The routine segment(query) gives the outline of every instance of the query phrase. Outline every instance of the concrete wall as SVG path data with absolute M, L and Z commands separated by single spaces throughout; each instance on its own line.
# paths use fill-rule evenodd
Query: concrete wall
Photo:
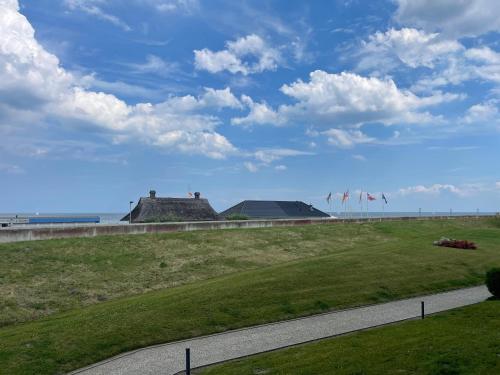
M 180 222 L 182 223 L 164 223 L 103 225 L 67 226 L 35 227 L 13 227 L 0 229 L 0 243 L 66 238 L 81 237 L 92 237 L 106 235 L 117 235 L 174 232 L 185 231 L 223 229 L 276 227 L 322 224 L 334 224 L 346 222 L 360 223 L 362 222 L 383 221 L 436 220 L 475 219 L 479 217 L 473 216 L 432 216 L 426 217 L 378 218 L 350 219 L 336 219 L 326 218 L 304 219 L 258 220 L 230 221 Z

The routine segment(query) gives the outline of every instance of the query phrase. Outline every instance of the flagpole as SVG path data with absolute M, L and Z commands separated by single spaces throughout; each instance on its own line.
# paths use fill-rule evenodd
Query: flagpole
M 360 207 L 360 219 L 362 219 L 363 215 L 362 199 L 362 190 L 360 193 L 359 205 Z
M 384 200 L 382 197 L 381 201 L 382 205 L 382 218 L 385 218 L 385 209 Z
M 332 213 L 334 213 L 335 207 L 333 200 L 333 197 L 332 199 Z
M 367 194 L 367 219 L 369 216 L 369 210 L 368 205 L 369 201 L 368 196 L 368 192 Z
M 348 218 L 347 217 L 347 207 L 348 201 L 346 198 L 343 202 L 344 208 L 344 219 Z
M 367 220 L 369 218 L 368 207 L 369 200 L 368 199 L 368 191 L 366 194 L 366 216 Z

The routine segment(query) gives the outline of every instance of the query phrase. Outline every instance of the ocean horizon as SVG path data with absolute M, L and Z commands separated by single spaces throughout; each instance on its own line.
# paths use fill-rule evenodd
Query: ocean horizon
M 330 215 L 341 219 L 352 218 L 371 218 L 394 217 L 415 217 L 424 216 L 428 217 L 437 216 L 493 216 L 499 213 L 493 211 L 489 212 L 473 211 L 420 211 L 383 211 L 362 212 L 356 211 L 348 212 L 326 211 L 325 212 Z M 127 212 L 115 213 L 78 212 L 67 213 L 45 213 L 47 212 L 31 213 L 21 212 L 19 213 L 0 213 L 0 218 L 13 218 L 17 216 L 19 218 L 36 216 L 45 217 L 62 217 L 97 216 L 101 219 L 99 224 L 112 224 L 127 223 L 119 220 L 127 214 Z

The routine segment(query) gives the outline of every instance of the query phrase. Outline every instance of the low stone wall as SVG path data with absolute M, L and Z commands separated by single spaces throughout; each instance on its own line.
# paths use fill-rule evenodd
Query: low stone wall
M 36 227 L 23 228 L 21 227 L 13 227 L 0 229 L 0 243 L 66 238 L 83 237 L 91 237 L 107 235 L 121 235 L 186 231 L 203 230 L 276 227 L 341 223 L 350 222 L 357 223 L 379 221 L 437 220 L 470 219 L 477 219 L 477 216 L 431 216 L 427 217 L 371 218 L 349 219 L 317 218 L 305 219 L 256 220 L 228 221 L 215 221 L 193 222 L 133 224 L 101 225 L 70 226 Z

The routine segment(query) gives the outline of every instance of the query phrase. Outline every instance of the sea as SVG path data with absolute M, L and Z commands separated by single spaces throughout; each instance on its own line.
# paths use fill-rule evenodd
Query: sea
M 377 218 L 390 217 L 394 218 L 401 217 L 412 217 L 453 216 L 462 216 L 466 215 L 481 216 L 492 216 L 497 214 L 496 212 L 464 211 L 431 212 L 431 211 L 422 212 L 408 211 L 403 212 L 399 211 L 373 212 L 353 212 L 327 212 L 332 216 L 340 219 L 351 218 Z M 125 213 L 42 213 L 0 213 L 0 221 L 3 219 L 13 218 L 17 216 L 21 218 L 24 217 L 38 216 L 49 217 L 64 217 L 87 216 L 98 216 L 100 219 L 100 225 L 113 224 L 126 224 L 128 223 L 119 220 L 127 214 Z
M 28 213 L 24 212 L 22 213 L 0 213 L 0 221 L 3 219 L 32 217 L 38 216 L 43 217 L 79 217 L 83 216 L 88 217 L 93 217 L 97 216 L 101 219 L 99 224 L 126 224 L 126 222 L 121 222 L 120 219 L 124 217 L 128 213 L 48 213 L 42 212 Z
M 445 216 L 494 216 L 499 213 L 493 212 L 467 211 L 425 211 L 418 212 L 412 211 L 407 211 L 403 212 L 399 211 L 371 212 L 352 212 L 328 212 L 331 216 L 336 217 L 341 219 L 348 218 L 378 218 L 389 217 L 393 218 L 404 217 L 422 217 Z

